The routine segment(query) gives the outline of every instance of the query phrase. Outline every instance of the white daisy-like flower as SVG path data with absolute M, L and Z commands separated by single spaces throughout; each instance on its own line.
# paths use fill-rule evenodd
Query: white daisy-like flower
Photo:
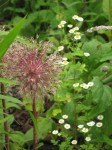
M 58 130 L 53 130 L 52 133 L 53 134 L 55 135 L 59 133 Z
M 94 82 L 89 82 L 88 85 L 90 87 L 94 86 Z
M 80 40 L 81 38 L 81 36 L 79 35 L 75 35 L 74 38 L 76 40 Z
M 73 18 L 72 19 L 76 20 L 80 17 L 79 16 L 75 15 L 71 17 Z
M 78 125 L 78 128 L 81 129 L 85 126 L 83 125 Z
M 88 142 L 91 141 L 91 137 L 87 137 L 84 139 Z
M 74 26 L 72 24 L 68 24 L 67 26 L 68 28 L 72 28 Z
M 103 115 L 99 115 L 98 114 L 97 119 L 102 120 L 103 120 L 104 116 Z
M 70 64 L 69 63 L 69 62 L 65 60 L 61 62 L 62 66 Z
M 90 53 L 86 52 L 84 52 L 84 56 L 89 57 L 90 55 Z
M 74 89 L 75 87 L 79 87 L 79 83 L 74 83 L 76 84 L 73 84 Z
M 68 115 L 63 115 L 62 118 L 64 119 L 68 119 Z
M 73 29 L 76 31 L 80 30 L 79 29 L 79 27 L 74 27 Z
M 86 129 L 85 126 L 82 130 L 82 132 L 87 133 L 89 131 L 87 127 Z
M 91 121 L 86 124 L 89 126 L 94 126 L 95 124 L 95 122 L 93 121 Z
M 66 129 L 70 129 L 71 125 L 70 127 L 70 124 L 65 124 L 64 127 Z
M 61 133 L 58 133 L 58 136 L 61 136 Z
M 71 143 L 72 144 L 74 145 L 77 144 L 77 140 L 72 140 Z
M 89 88 L 88 84 L 84 83 L 79 85 L 81 86 L 79 87 L 85 88 L 83 89 L 88 89 Z
M 78 17 L 77 20 L 81 22 L 83 22 L 84 19 L 82 17 Z
M 97 122 L 96 125 L 98 127 L 102 127 L 103 123 L 101 122 Z
M 59 23 L 58 28 L 64 28 L 64 24 L 60 24 Z
M 70 28 L 69 33 L 74 33 L 75 32 L 74 28 L 72 29 L 71 30 Z
M 64 119 L 59 119 L 58 123 L 59 122 L 61 124 L 63 124 L 65 122 Z
M 63 20 L 59 23 L 62 24 L 66 24 L 67 22 Z
M 61 59 L 64 61 L 67 61 L 67 58 L 65 57 Z
M 58 51 L 60 51 L 64 50 L 64 46 L 59 46 L 58 49 Z

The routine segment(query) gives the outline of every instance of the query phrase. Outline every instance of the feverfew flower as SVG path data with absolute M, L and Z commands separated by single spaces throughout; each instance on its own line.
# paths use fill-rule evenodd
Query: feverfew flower
M 93 121 L 91 121 L 86 124 L 89 126 L 94 126 L 95 124 L 95 122 Z
M 85 126 L 82 130 L 82 132 L 87 133 L 88 132 L 88 128 L 85 128 Z
M 81 22 L 84 20 L 82 17 L 78 17 L 77 20 Z
M 88 142 L 91 141 L 91 137 L 87 137 L 84 139 Z
M 103 115 L 99 115 L 98 114 L 97 119 L 102 120 L 103 120 L 104 116 Z
M 69 33 L 74 33 L 75 32 L 74 28 L 72 29 L 71 30 L 70 28 Z
M 64 61 L 67 61 L 67 58 L 65 57 L 61 59 Z
M 70 127 L 70 124 L 66 124 L 65 123 L 64 128 L 69 129 L 70 129 L 71 125 Z
M 64 46 L 59 46 L 58 49 L 58 51 L 60 51 L 64 50 Z
M 67 65 L 70 63 L 66 60 L 65 60 L 61 62 L 62 66 Z
M 77 144 L 77 140 L 72 140 L 71 143 L 72 144 L 74 145 Z
M 53 134 L 55 135 L 59 133 L 58 130 L 53 130 L 52 133 Z
M 68 24 L 67 26 L 68 28 L 72 28 L 74 26 L 72 24 Z
M 61 133 L 58 133 L 58 136 L 61 136 Z
M 90 53 L 84 52 L 84 56 L 89 57 L 90 55 Z
M 64 28 L 64 24 L 60 24 L 59 23 L 58 28 Z
M 59 122 L 61 124 L 63 124 L 65 122 L 64 119 L 59 119 L 58 123 Z
M 75 83 L 74 85 L 73 83 L 73 87 L 79 87 L 79 83 Z
M 84 125 L 78 125 L 79 130 L 80 129 L 84 127 Z
M 72 19 L 77 20 L 79 17 L 76 15 L 72 16 Z
M 98 127 L 102 127 L 103 123 L 101 122 L 97 122 L 96 125 Z
M 83 89 L 88 89 L 89 88 L 88 84 L 84 83 L 79 85 L 81 86 L 79 87 L 85 88 Z
M 68 115 L 63 115 L 62 118 L 64 119 L 68 119 Z
M 90 87 L 92 87 L 94 84 L 94 82 L 89 82 L 88 85 Z
M 81 38 L 81 36 L 79 35 L 75 35 L 74 38 L 76 40 L 80 40 Z
M 66 24 L 66 21 L 63 20 L 59 23 L 62 24 Z
M 79 27 L 74 27 L 73 29 L 76 31 L 80 30 L 79 29 Z

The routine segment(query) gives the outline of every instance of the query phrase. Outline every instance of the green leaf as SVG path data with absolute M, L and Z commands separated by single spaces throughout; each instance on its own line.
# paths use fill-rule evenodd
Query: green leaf
M 107 15 L 110 22 L 111 24 L 112 22 L 112 0 L 103 0 L 103 4 L 102 2 L 103 6 L 103 10 L 106 15 Z
M 6 83 L 12 85 L 16 84 L 16 81 L 14 81 L 4 78 L 0 78 L 0 82 Z
M 12 116 L 8 116 L 8 117 L 1 119 L 0 120 L 0 124 L 8 120 L 8 119 L 12 118 Z
M 21 28 L 22 28 L 23 25 L 25 21 L 25 18 L 21 20 L 14 28 L 14 29 L 9 32 L 8 35 L 6 35 L 0 44 L 0 60 L 2 58 L 11 44 L 19 33 Z
M 15 103 L 22 104 L 22 102 L 16 98 L 13 98 L 13 97 L 0 94 L 0 99 L 5 99 L 7 101 L 11 101 L 9 102 Z
M 102 85 L 104 84 L 100 81 L 99 77 L 95 77 L 93 80 L 94 84 L 95 84 L 93 88 L 92 87 L 92 92 L 93 102 L 97 103 L 95 105 L 89 114 L 89 116 L 94 117 L 99 114 L 106 111 L 107 108 L 111 105 L 112 105 L 112 90 L 109 86 L 105 85 Z

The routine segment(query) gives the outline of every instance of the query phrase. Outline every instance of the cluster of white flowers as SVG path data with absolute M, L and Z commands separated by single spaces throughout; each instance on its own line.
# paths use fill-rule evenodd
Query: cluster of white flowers
M 63 20 L 59 23 L 58 28 L 64 28 L 64 27 L 66 23 L 67 22 Z
M 76 15 L 75 15 L 71 17 L 73 18 L 72 19 L 79 21 L 79 22 L 83 22 L 84 19 L 83 18 Z
M 89 126 L 94 126 L 95 124 L 95 122 L 93 121 L 91 121 L 86 124 Z
M 70 64 L 69 63 L 67 60 L 67 58 L 62 58 L 62 61 L 59 63 L 63 66 Z
M 87 83 L 78 84 L 80 83 L 74 83 L 73 86 L 75 88 L 80 86 L 81 87 L 85 89 L 89 89 L 88 88 L 93 86 L 95 84 L 92 82 L 88 82 L 90 83 L 85 84 Z

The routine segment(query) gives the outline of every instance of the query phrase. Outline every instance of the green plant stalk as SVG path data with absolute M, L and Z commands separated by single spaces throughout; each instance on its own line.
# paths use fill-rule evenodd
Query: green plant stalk
M 33 141 L 34 139 L 33 144 L 33 150 L 38 150 L 37 145 L 38 147 L 38 140 L 36 127 L 33 121 Z M 35 96 L 34 96 L 32 104 L 32 108 L 34 117 L 37 122 L 37 120 L 38 116 L 36 110 L 36 100 Z
M 6 149 L 9 150 L 10 150 L 9 140 L 8 131 L 9 133 L 8 123 L 6 120 L 4 123 L 4 130 L 6 131 L 5 138 Z M 5 99 L 2 99 L 3 115 L 5 119 L 7 116 L 6 108 L 6 104 Z M 3 82 L 2 84 L 1 82 L 1 94 L 3 94 L 4 96 L 5 91 Z

